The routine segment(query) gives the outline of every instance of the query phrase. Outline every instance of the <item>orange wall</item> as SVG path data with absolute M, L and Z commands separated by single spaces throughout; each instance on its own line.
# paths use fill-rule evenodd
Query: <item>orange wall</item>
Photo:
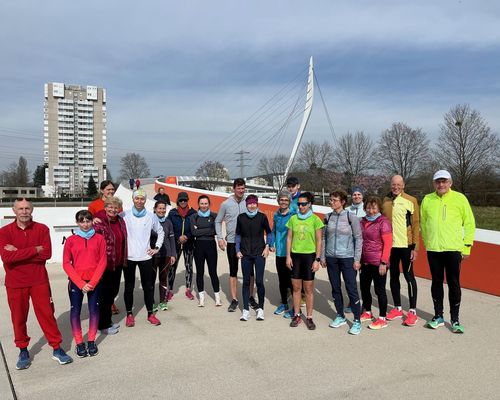
M 461 287 L 500 296 L 500 270 L 498 264 L 500 257 L 500 246 L 498 245 L 476 241 L 473 246 L 470 258 L 463 262 L 461 272 Z M 421 241 L 421 250 L 415 264 L 415 274 L 419 277 L 430 279 L 430 274 L 425 249 Z M 190 198 L 189 205 L 197 210 L 197 194 L 185 189 L 179 189 L 168 186 L 162 186 L 174 204 L 177 196 L 180 191 L 187 191 Z M 211 200 L 211 210 L 218 213 L 221 203 L 227 198 L 214 193 L 210 193 L 209 196 Z M 270 223 L 272 223 L 272 217 L 278 206 L 259 203 L 259 209 L 268 216 Z M 155 189 L 157 192 L 159 185 L 155 183 Z

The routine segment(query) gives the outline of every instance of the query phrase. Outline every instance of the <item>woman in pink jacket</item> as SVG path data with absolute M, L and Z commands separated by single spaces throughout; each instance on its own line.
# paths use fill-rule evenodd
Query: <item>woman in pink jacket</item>
M 63 267 L 69 278 L 68 289 L 71 307 L 70 318 L 73 336 L 76 344 L 76 353 L 78 357 L 94 356 L 98 354 L 98 349 L 95 343 L 99 317 L 99 299 L 101 286 L 99 283 L 106 267 L 107 258 L 106 253 L 106 244 L 104 239 L 100 234 L 96 234 L 92 224 L 93 216 L 88 210 L 81 210 L 75 216 L 78 227 L 73 235 L 66 240 L 63 253 Z M 80 316 L 84 294 L 87 294 L 89 311 L 89 326 L 87 347 L 83 341 Z
M 390 253 L 392 245 L 392 227 L 388 219 L 383 216 L 380 212 L 382 204 L 380 198 L 374 196 L 368 198 L 365 205 L 366 216 L 361 219 L 361 225 L 363 241 L 361 261 L 360 280 L 361 295 L 363 304 L 363 312 L 360 318 L 361 322 L 372 321 L 373 319 L 371 308 L 372 303 L 371 284 L 373 282 L 379 305 L 379 317 L 367 327 L 373 329 L 381 329 L 387 326 L 386 316 L 387 308 L 387 297 L 385 288 L 387 277 L 387 271 Z

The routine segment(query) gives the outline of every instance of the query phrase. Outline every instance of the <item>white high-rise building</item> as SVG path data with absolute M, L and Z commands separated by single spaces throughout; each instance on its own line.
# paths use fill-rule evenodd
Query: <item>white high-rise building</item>
M 98 186 L 100 181 L 106 179 L 106 90 L 95 86 L 68 85 L 53 82 L 45 84 L 44 117 L 44 159 L 46 179 L 46 184 L 56 192 L 68 194 L 72 196 L 79 196 L 86 192 L 91 174 Z

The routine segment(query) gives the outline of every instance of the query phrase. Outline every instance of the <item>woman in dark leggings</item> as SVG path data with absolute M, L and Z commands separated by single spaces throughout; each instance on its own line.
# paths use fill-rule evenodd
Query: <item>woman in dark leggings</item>
M 215 300 L 215 306 L 221 306 L 220 290 L 219 279 L 217 275 L 217 249 L 215 239 L 215 219 L 217 214 L 210 211 L 210 198 L 204 194 L 198 197 L 198 205 L 199 207 L 198 212 L 190 216 L 190 225 L 191 233 L 194 238 L 194 259 L 196 267 L 196 280 L 199 297 L 199 307 L 204 307 L 205 302 L 204 279 L 204 275 L 205 261 L 207 264 L 209 274 L 214 292 Z

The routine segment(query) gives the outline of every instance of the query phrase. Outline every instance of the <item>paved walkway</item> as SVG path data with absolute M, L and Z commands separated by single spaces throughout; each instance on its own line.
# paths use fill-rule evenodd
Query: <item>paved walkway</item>
M 452 335 L 448 326 L 435 331 L 424 328 L 424 320 L 431 317 L 430 281 L 418 279 L 420 324 L 413 328 L 404 327 L 398 322 L 391 322 L 387 329 L 380 331 L 363 330 L 358 337 L 347 335 L 347 328 L 331 329 L 327 325 L 334 313 L 326 271 L 321 270 L 316 281 L 315 331 L 308 331 L 303 324 L 295 329 L 289 328 L 287 319 L 271 314 L 279 300 L 273 255 L 266 270 L 266 320 L 258 323 L 254 317 L 247 323 L 239 321 L 240 313 L 227 313 L 227 299 L 224 295 L 224 307 L 214 308 L 212 295 L 204 308 L 198 308 L 195 301 L 188 301 L 183 294 L 184 271 L 181 264 L 176 281 L 177 291 L 168 311 L 158 313 L 162 326 L 154 327 L 147 323 L 140 289 L 136 291 L 137 318 L 135 328 L 125 328 L 123 311 L 116 320 L 123 325 L 118 336 L 98 336 L 100 354 L 95 358 L 76 359 L 71 365 L 61 366 L 50 359 L 51 353 L 31 311 L 29 319 L 31 366 L 27 371 L 14 370 L 18 352 L 13 343 L 10 315 L 4 290 L 0 290 L 0 340 L 5 354 L 8 372 L 0 359 L 0 400 L 13 399 L 8 378 L 10 374 L 17 399 L 37 400 L 78 398 L 99 399 L 160 398 L 165 399 L 292 399 L 297 398 L 320 399 L 346 399 L 377 398 L 381 399 L 474 398 L 495 399 L 499 394 L 500 326 L 500 298 L 467 290 L 463 291 L 462 321 L 466 329 L 465 335 Z M 69 302 L 66 290 L 67 280 L 59 264 L 50 264 L 49 269 L 58 322 L 64 336 L 63 346 L 74 355 L 69 320 Z M 219 252 L 219 270 L 223 292 L 228 293 L 228 267 L 223 253 Z M 123 301 L 121 297 L 117 305 L 123 310 Z M 89 318 L 85 312 L 84 330 Z M 3 267 L 0 276 L 3 287 Z M 403 295 L 403 305 L 408 303 Z

